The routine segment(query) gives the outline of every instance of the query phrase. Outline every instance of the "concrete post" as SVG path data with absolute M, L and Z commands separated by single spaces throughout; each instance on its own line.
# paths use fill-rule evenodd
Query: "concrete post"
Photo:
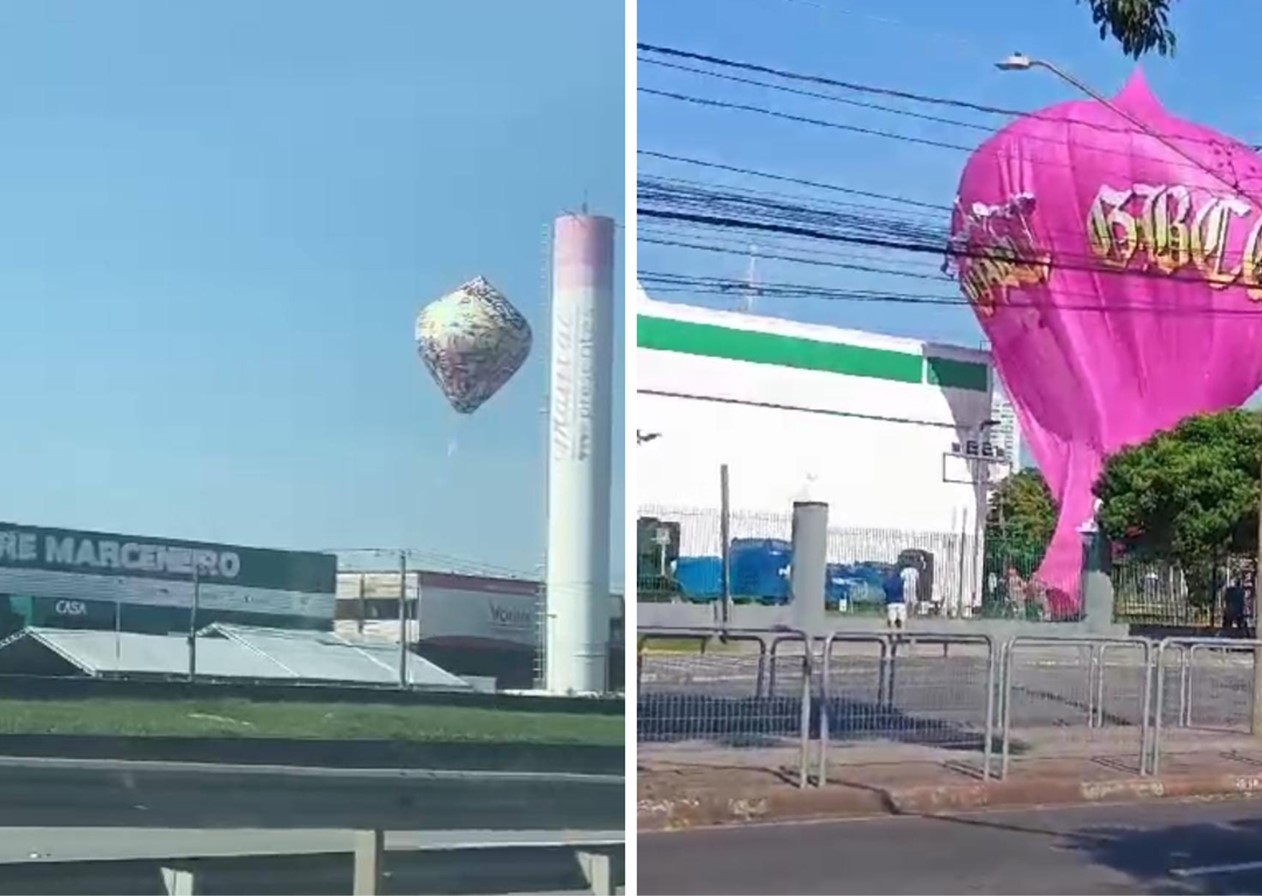
M 161 871 L 165 889 L 168 896 L 194 896 L 198 892 L 196 875 L 192 867 L 162 867 Z
M 793 614 L 797 627 L 812 637 L 824 637 L 827 629 L 825 602 L 827 532 L 828 522 L 828 504 L 821 502 L 795 502 L 793 506 L 792 529 L 792 547 L 793 551 L 790 578 Z
M 612 864 L 610 856 L 606 854 L 580 850 L 577 855 L 580 866 L 591 892 L 597 896 L 614 896 L 614 887 L 612 875 Z
M 355 831 L 354 853 L 353 896 L 377 896 L 382 892 L 384 841 L 384 831 L 380 830 Z
M 1110 631 L 1113 624 L 1114 608 L 1114 595 L 1111 577 L 1111 546 L 1104 534 L 1093 528 L 1082 531 L 1084 560 L 1081 581 L 1081 595 L 1086 631 L 1095 634 L 1104 634 Z

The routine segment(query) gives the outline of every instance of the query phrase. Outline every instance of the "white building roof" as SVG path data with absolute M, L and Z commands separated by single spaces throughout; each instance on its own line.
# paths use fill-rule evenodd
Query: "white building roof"
M 303 680 L 357 684 L 391 685 L 398 682 L 399 646 L 357 641 L 336 633 L 255 628 L 215 624 L 202 631 L 197 640 L 197 673 L 208 678 L 299 681 Z M 138 675 L 177 676 L 187 674 L 189 662 L 187 639 L 179 635 L 155 635 L 120 632 L 29 627 L 0 645 L 3 651 L 21 639 L 30 639 L 91 675 Z M 409 683 L 418 687 L 448 690 L 471 690 L 468 683 L 413 652 L 408 657 Z

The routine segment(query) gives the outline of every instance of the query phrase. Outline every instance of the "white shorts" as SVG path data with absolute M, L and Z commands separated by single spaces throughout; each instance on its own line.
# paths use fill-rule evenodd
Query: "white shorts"
M 894 625 L 897 623 L 906 624 L 907 620 L 907 604 L 901 603 L 889 603 L 886 605 L 887 617 L 887 624 Z

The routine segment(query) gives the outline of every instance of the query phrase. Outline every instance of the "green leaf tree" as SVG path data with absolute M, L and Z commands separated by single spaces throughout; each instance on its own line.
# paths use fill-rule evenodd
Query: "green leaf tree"
M 1028 468 L 1004 479 L 992 493 L 986 524 L 986 543 L 990 561 L 987 565 L 990 569 L 1015 563 L 1026 577 L 1042 558 L 1055 526 L 1057 509 L 1041 473 L 1036 469 Z
M 1262 458 L 1262 427 L 1256 414 L 1235 410 L 1187 418 L 1172 430 L 1157 433 L 1142 444 L 1121 451 L 1109 459 L 1093 490 L 1102 503 L 1096 518 L 1103 532 L 1131 558 L 1142 561 L 1161 560 L 1176 563 L 1182 568 L 1193 600 L 1208 598 L 1217 565 L 1230 555 L 1251 555 L 1256 552 L 1259 493 L 1259 463 Z
M 1176 47 L 1176 36 L 1169 24 L 1170 7 L 1175 0 L 1085 0 L 1091 9 L 1094 23 L 1098 26 L 1101 40 L 1111 36 L 1119 42 L 1127 55 L 1137 59 L 1146 53 L 1154 50 L 1162 56 L 1172 55 Z

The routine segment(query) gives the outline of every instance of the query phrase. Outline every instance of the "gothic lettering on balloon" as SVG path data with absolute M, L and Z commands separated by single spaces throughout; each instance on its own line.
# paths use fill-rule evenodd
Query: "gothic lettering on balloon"
M 1224 197 L 1212 200 L 1198 212 L 1192 230 L 1192 256 L 1197 268 L 1211 287 L 1224 288 L 1230 285 L 1240 276 L 1242 269 L 1240 265 L 1224 271 L 1224 257 L 1226 253 L 1231 215 L 1241 217 L 1250 213 L 1250 206 L 1234 198 Z
M 1120 191 L 1102 187 L 1091 206 L 1088 216 L 1088 230 L 1091 249 L 1104 264 L 1112 267 L 1123 268 L 1130 262 L 1139 246 L 1139 227 L 1134 217 L 1124 207 L 1135 195 L 1133 190 Z
M 958 225 L 949 242 L 948 265 L 955 267 L 961 287 L 979 314 L 985 317 L 993 315 L 999 305 L 1007 301 L 1010 290 L 1047 281 L 1050 274 L 1050 256 L 1039 250 L 1030 227 L 1030 219 L 1036 203 L 1032 194 L 1021 193 L 998 205 L 975 203 L 967 210 L 959 209 Z
M 1262 301 L 1262 217 L 1259 217 L 1250 230 L 1245 245 L 1242 261 L 1241 282 L 1246 288 L 1248 296 L 1255 301 Z
M 1245 286 L 1250 298 L 1262 301 L 1262 222 L 1249 204 L 1234 196 L 1192 192 L 1186 185 L 1135 185 L 1123 191 L 1108 185 L 1100 187 L 1087 213 L 1087 234 L 1090 251 L 1101 264 L 1117 270 L 1131 266 L 1173 276 L 1185 271 L 1184 277 L 1193 273 L 1213 289 L 1225 289 L 1233 285 Z M 1244 250 L 1237 255 L 1231 248 L 1233 237 L 1245 233 Z

